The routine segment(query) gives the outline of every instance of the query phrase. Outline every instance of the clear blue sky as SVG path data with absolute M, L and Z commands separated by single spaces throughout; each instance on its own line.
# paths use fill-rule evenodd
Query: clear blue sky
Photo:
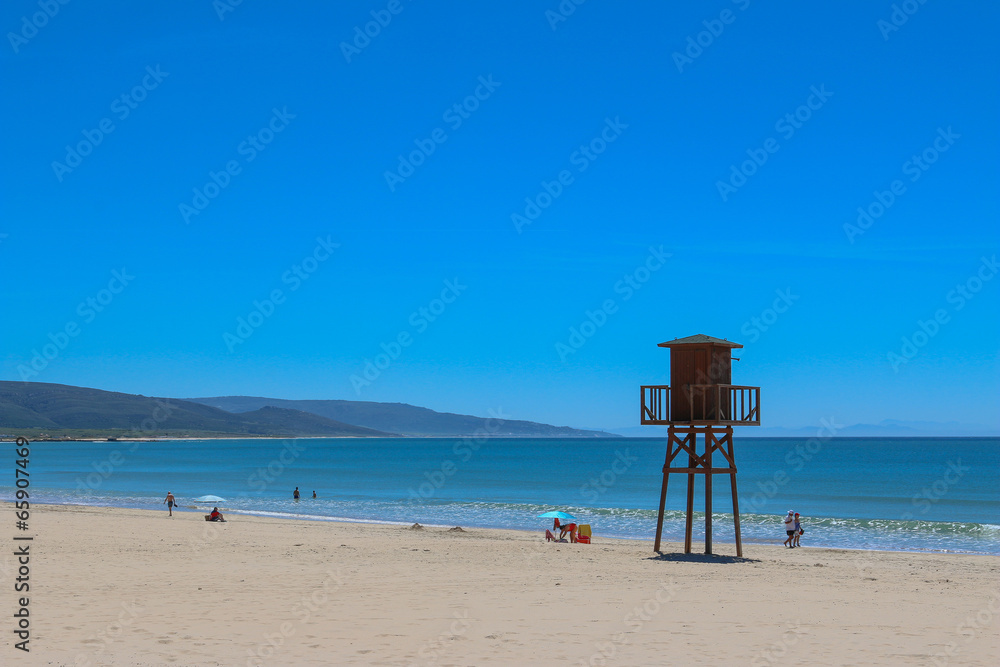
M 998 46 L 994 34 L 1000 7 L 988 2 L 926 2 L 904 21 L 888 1 L 773 6 L 763 2 L 635 3 L 584 2 L 569 17 L 557 16 L 559 3 L 357 2 L 242 3 L 223 12 L 224 2 L 68 3 L 46 18 L 35 1 L 17 0 L 0 12 L 5 130 L 0 231 L 3 379 L 64 383 L 149 395 L 198 396 L 233 394 L 398 401 L 481 416 L 498 407 L 514 418 L 598 428 L 637 425 L 639 384 L 666 383 L 669 353 L 655 344 L 699 332 L 745 343 L 733 381 L 762 387 L 766 426 L 810 426 L 827 416 L 848 424 L 886 419 L 954 421 L 1000 429 L 996 407 L 1000 389 L 1000 279 L 990 261 L 998 254 Z M 362 385 L 364 367 L 401 335 L 410 344 Z M 257 300 L 269 314 L 248 337 L 237 326 Z M 571 340 L 571 331 L 607 304 L 589 338 Z M 859 206 L 876 214 L 882 212 L 857 228 Z M 263 304 L 278 289 L 280 304 Z

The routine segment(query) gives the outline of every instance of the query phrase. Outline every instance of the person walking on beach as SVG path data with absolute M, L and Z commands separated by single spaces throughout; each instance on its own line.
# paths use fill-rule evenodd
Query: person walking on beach
M 800 547 L 800 537 L 804 532 L 801 526 L 799 513 L 794 513 L 794 524 L 793 547 Z
M 299 487 L 295 487 L 293 494 L 293 499 L 298 500 L 300 497 Z
M 168 491 L 164 503 L 168 505 L 168 512 L 169 512 L 168 516 L 172 518 L 172 509 L 176 502 L 175 498 L 172 493 Z
M 794 548 L 793 539 L 795 532 L 795 520 L 793 511 L 789 510 L 783 521 L 785 528 L 787 537 L 783 544 L 791 548 Z

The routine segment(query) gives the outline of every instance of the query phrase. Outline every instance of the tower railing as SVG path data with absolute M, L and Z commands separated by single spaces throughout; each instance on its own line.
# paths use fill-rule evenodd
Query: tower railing
M 650 385 L 641 387 L 641 425 L 670 424 L 670 397 L 671 387 L 667 385 Z
M 666 385 L 650 385 L 641 387 L 641 425 L 695 424 L 760 425 L 760 387 L 723 384 L 688 384 L 679 388 Z M 675 408 L 679 402 L 682 409 Z M 675 394 L 683 391 L 681 397 Z

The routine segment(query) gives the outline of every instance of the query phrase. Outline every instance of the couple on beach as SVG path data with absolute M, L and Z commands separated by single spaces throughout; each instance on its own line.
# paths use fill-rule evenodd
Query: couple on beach
M 795 513 L 790 509 L 783 520 L 786 531 L 787 537 L 783 544 L 791 548 L 800 547 L 799 543 L 800 537 L 804 532 L 801 526 L 799 513 Z

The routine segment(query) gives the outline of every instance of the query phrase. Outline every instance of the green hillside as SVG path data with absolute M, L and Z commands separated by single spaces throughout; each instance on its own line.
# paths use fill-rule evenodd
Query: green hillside
M 177 399 L 151 397 L 56 384 L 25 382 L 0 381 L 0 432 L 18 435 L 96 435 L 141 437 L 146 436 L 240 436 L 386 436 L 392 434 L 339 422 L 325 417 L 293 409 L 269 407 L 237 414 L 209 406 Z

